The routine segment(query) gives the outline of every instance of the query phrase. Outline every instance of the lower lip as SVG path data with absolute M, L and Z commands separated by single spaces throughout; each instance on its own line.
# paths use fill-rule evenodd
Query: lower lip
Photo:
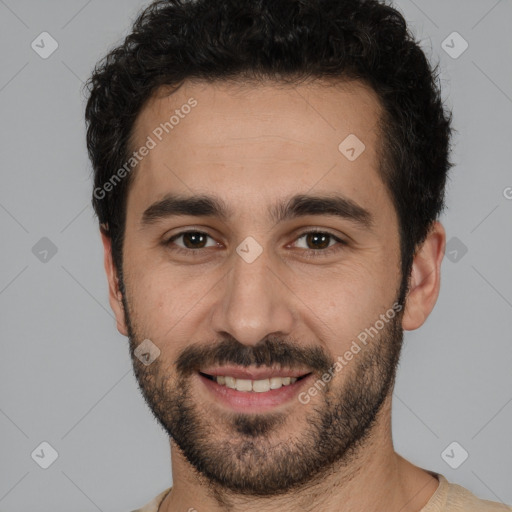
M 200 380 L 218 401 L 236 411 L 241 412 L 263 412 L 271 410 L 279 406 L 292 401 L 298 394 L 301 388 L 307 385 L 313 374 L 311 374 L 289 385 L 263 392 L 249 392 L 239 391 L 220 384 L 200 374 L 199 375 Z

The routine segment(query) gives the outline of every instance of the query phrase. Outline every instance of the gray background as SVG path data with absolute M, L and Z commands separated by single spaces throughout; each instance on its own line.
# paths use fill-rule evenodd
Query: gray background
M 171 484 L 168 440 L 144 403 L 131 370 L 127 340 L 117 332 L 108 301 L 99 234 L 90 204 L 91 170 L 86 156 L 81 87 L 96 61 L 128 32 L 132 20 L 145 3 L 138 0 L 37 0 L 0 0 L 0 70 L 1 148 L 0 225 L 2 240 L 0 255 L 0 511 L 127 511 L 144 503 Z M 491 0 L 414 1 L 395 1 L 434 60 L 440 62 L 445 99 L 454 112 L 456 166 L 452 171 L 447 193 L 448 210 L 442 218 L 451 245 L 443 262 L 442 286 L 438 304 L 423 328 L 408 333 L 398 376 L 393 409 L 393 431 L 397 451 L 418 465 L 439 472 L 482 497 L 512 503 L 512 373 L 512 198 L 512 133 L 511 2 Z M 60 46 L 48 59 L 42 59 L 30 46 L 43 30 L 49 32 Z M 455 440 L 470 454 L 458 470 L 449 467 L 440 454 Z M 47 469 L 40 468 L 30 455 L 45 440 L 58 452 L 58 459 Z M 469 48 L 456 59 L 446 53 L 441 44 L 455 30 L 469 43 Z M 50 239 L 58 252 L 41 253 L 47 245 Z M 459 40 L 447 39 L 453 51 L 461 48 Z M 457 448 L 451 458 L 455 461 L 462 452 Z

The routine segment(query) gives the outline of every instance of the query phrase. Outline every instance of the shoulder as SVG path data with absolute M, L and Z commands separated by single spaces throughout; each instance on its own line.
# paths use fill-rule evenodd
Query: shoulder
M 442 474 L 435 474 L 440 483 L 439 487 L 427 504 L 420 512 L 512 512 L 512 507 L 502 503 L 480 499 L 467 489 L 457 484 L 449 482 Z
M 164 499 L 171 490 L 171 487 L 162 492 L 148 503 L 142 507 L 130 512 L 157 512 L 160 505 Z

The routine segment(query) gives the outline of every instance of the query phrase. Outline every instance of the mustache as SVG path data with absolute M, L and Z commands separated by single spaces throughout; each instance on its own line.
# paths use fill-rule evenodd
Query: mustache
M 216 365 L 232 364 L 244 367 L 253 366 L 258 366 L 297 368 L 308 368 L 313 371 L 323 374 L 336 363 L 321 347 L 302 347 L 292 342 L 283 340 L 276 337 L 268 337 L 253 346 L 244 345 L 231 336 L 213 344 L 203 345 L 193 344 L 183 350 L 175 363 L 177 372 L 185 377 L 197 372 L 202 367 Z

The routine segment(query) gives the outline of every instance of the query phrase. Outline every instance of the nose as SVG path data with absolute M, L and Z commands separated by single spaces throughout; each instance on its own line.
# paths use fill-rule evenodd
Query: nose
M 292 333 L 295 325 L 296 314 L 293 309 L 293 293 L 285 282 L 284 276 L 279 276 L 279 265 L 271 262 L 265 251 L 255 260 L 249 263 L 237 254 L 233 254 L 233 267 L 219 284 L 220 288 L 219 299 L 215 304 L 213 313 L 211 317 L 212 327 L 218 335 L 230 335 L 243 344 L 254 345 L 268 336 L 287 336 Z

